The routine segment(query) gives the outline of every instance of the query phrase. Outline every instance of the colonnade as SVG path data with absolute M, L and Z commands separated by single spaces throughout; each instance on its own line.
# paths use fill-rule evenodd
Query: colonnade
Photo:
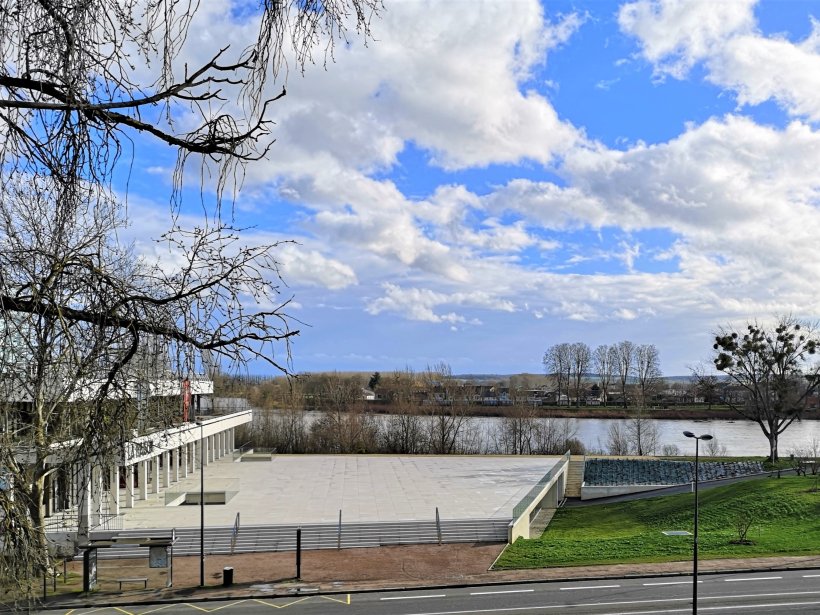
M 203 462 L 205 466 L 235 451 L 235 428 L 231 427 L 197 439 L 199 428 L 195 427 L 189 432 L 195 439 L 170 448 L 155 446 L 155 452 L 126 460 L 124 464 L 106 468 L 91 463 L 79 464 L 75 467 L 73 476 L 62 476 L 47 483 L 46 515 L 50 516 L 58 508 L 76 505 L 79 518 L 79 533 L 83 535 L 103 522 L 105 517 L 119 515 L 122 509 L 133 508 L 137 500 L 146 500 L 152 495 L 158 495 L 197 470 Z

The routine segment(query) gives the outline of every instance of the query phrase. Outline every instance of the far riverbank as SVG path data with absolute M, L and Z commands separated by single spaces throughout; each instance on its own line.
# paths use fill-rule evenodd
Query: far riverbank
M 663 420 L 742 420 L 742 416 L 725 406 L 699 404 L 695 405 L 663 407 L 650 407 L 645 411 L 648 418 Z M 559 418 L 598 419 L 626 419 L 634 416 L 636 408 L 632 407 L 627 408 L 612 406 L 536 406 L 526 408 L 533 410 L 536 416 Z M 478 417 L 504 417 L 517 415 L 522 412 L 523 406 L 476 406 L 467 407 L 467 415 Z M 368 402 L 366 408 L 370 412 L 376 414 L 402 414 L 390 405 L 377 402 Z M 820 420 L 820 413 L 814 409 L 803 414 L 802 420 Z M 433 406 L 419 407 L 425 413 L 435 414 L 437 409 Z

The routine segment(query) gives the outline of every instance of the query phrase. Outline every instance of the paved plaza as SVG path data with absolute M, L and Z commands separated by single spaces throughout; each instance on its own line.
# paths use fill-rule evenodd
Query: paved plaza
M 442 519 L 509 518 L 515 505 L 560 458 L 539 456 L 388 456 L 355 455 L 274 455 L 270 461 L 238 462 L 226 457 L 205 467 L 205 492 L 226 491 L 230 497 L 228 503 L 205 506 L 206 524 L 210 526 L 230 526 L 240 512 L 242 525 L 338 522 L 340 509 L 344 522 L 434 520 L 437 506 Z M 166 505 L 177 493 L 199 493 L 200 484 L 198 470 L 162 493 L 149 495 L 148 500 L 136 501 L 134 508 L 123 509 L 125 528 L 199 527 L 200 508 L 195 505 Z

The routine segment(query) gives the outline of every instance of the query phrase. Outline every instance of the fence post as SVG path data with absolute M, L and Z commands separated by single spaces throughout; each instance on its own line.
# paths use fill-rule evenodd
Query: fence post
M 301 527 L 297 528 L 296 543 L 296 580 L 301 580 L 301 537 L 302 531 Z
M 439 511 L 438 507 L 436 507 L 436 526 L 437 530 L 438 544 L 441 545 L 442 543 L 442 537 L 440 520 Z
M 342 524 L 342 511 L 340 508 L 339 513 L 339 518 L 337 536 L 337 550 L 340 550 L 341 546 Z

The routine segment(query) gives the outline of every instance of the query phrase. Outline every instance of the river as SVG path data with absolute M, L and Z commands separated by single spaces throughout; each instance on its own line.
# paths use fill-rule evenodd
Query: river
M 707 433 L 713 435 L 718 445 L 725 448 L 727 456 L 755 455 L 768 456 L 769 452 L 768 442 L 759 426 L 754 422 L 743 420 L 730 421 L 724 420 L 653 420 L 658 429 L 659 449 L 666 445 L 676 445 L 682 455 L 694 455 L 694 440 L 685 437 L 682 432 L 687 430 L 699 435 Z M 809 420 L 793 423 L 780 437 L 778 450 L 781 457 L 785 457 L 799 449 L 805 449 L 811 446 L 813 441 L 820 443 L 820 421 Z M 589 449 L 605 449 L 611 423 L 619 421 L 614 419 L 575 419 L 578 428 L 576 437 Z
M 713 451 L 730 456 L 769 456 L 768 442 L 759 426 L 753 422 L 745 420 L 668 420 L 652 419 L 659 435 L 655 454 L 662 454 L 664 447 L 676 446 L 680 455 L 694 455 L 694 442 L 682 434 L 686 429 L 697 434 L 711 434 L 714 438 L 712 445 Z M 820 450 L 820 420 L 806 420 L 793 423 L 780 437 L 778 450 L 781 457 L 786 457 L 790 454 L 807 454 L 807 449 Z M 617 419 L 580 418 L 576 419 L 551 419 L 557 422 L 570 421 L 576 438 L 582 442 L 589 452 L 608 452 L 609 429 L 613 423 L 627 424 L 627 420 Z M 470 425 L 480 436 L 479 450 L 491 451 L 503 419 L 498 417 L 473 417 Z M 320 417 L 322 412 L 306 412 L 304 416 L 308 425 Z M 704 442 L 701 446 L 701 452 L 708 453 L 710 445 Z M 386 421 L 389 415 L 373 415 L 378 421 Z

